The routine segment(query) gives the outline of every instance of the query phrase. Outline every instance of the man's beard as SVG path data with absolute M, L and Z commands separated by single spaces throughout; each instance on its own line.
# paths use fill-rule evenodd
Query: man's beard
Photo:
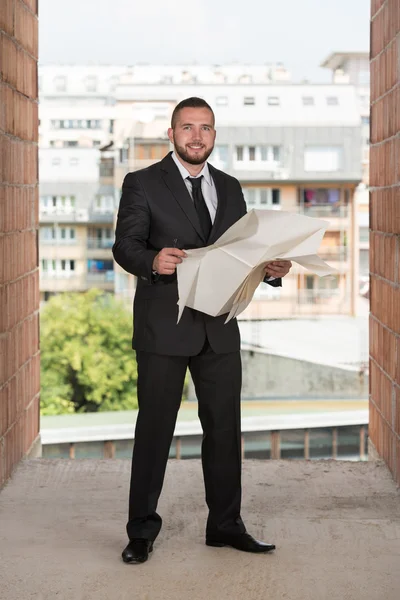
M 209 150 L 205 150 L 203 154 L 198 156 L 197 158 L 192 156 L 188 154 L 184 147 L 178 146 L 175 142 L 174 147 L 175 151 L 179 156 L 183 160 L 189 164 L 196 165 L 202 164 L 206 161 L 213 151 L 214 147 Z

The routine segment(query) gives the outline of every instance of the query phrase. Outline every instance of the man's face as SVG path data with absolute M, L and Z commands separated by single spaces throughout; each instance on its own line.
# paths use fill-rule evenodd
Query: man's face
M 174 129 L 170 128 L 168 131 L 169 140 L 174 144 L 175 151 L 181 159 L 189 164 L 196 165 L 204 163 L 208 158 L 213 150 L 216 133 L 214 126 L 214 121 L 213 116 L 210 110 L 206 108 L 191 108 L 187 107 L 178 112 L 177 119 Z

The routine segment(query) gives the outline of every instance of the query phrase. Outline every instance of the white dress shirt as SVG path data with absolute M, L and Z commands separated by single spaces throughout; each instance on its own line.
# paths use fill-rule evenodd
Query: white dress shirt
M 205 202 L 209 211 L 212 223 L 214 223 L 218 203 L 218 199 L 215 184 L 212 178 L 208 167 L 208 163 L 206 162 L 203 168 L 196 178 L 203 176 L 201 184 L 201 188 Z M 192 176 L 189 172 L 178 159 L 175 152 L 172 152 L 172 158 L 177 166 L 193 201 L 192 192 L 192 184 L 187 178 Z M 266 281 L 271 281 L 275 279 L 275 277 L 269 277 Z
M 195 178 L 203 177 L 201 184 L 202 193 L 211 218 L 211 222 L 214 223 L 218 203 L 218 199 L 215 184 L 212 178 L 208 167 L 208 163 L 206 162 L 202 170 Z M 174 151 L 171 156 L 177 166 L 192 199 L 192 184 L 187 178 L 192 176 L 179 160 Z

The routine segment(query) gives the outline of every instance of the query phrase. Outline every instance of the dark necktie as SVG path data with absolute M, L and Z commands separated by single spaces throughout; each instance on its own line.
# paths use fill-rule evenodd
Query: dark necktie
M 192 186 L 192 195 L 195 207 L 198 215 L 202 230 L 206 240 L 207 240 L 210 234 L 212 226 L 212 223 L 209 211 L 206 204 L 201 188 L 201 184 L 203 176 L 196 178 L 187 177 L 187 179 L 191 182 Z

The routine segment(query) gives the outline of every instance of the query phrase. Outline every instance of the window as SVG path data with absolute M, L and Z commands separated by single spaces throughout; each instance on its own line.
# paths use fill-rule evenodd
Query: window
M 125 146 L 119 149 L 119 162 L 122 163 L 126 163 L 128 160 L 128 151 L 129 151 L 127 146 Z
M 77 166 L 79 163 L 79 158 L 75 157 L 71 157 L 69 162 L 70 166 Z
M 92 119 L 90 120 L 86 120 L 86 128 L 91 129 L 100 129 L 101 127 L 101 121 L 99 120 Z
M 246 200 L 248 205 L 254 205 L 256 202 L 256 197 L 255 188 L 246 188 L 245 190 Z
M 61 262 L 61 271 L 67 272 L 76 270 L 75 269 L 75 260 L 65 259 L 63 259 L 59 262 Z
M 249 207 L 275 209 L 280 209 L 280 189 L 274 189 L 263 187 L 244 187 L 243 191 L 246 202 Z
M 101 141 L 99 140 L 93 140 L 93 147 L 99 147 L 101 145 Z
M 113 271 L 113 261 L 111 260 L 88 260 L 88 272 L 91 273 L 104 273 L 109 271 Z
M 261 160 L 263 161 L 267 161 L 268 159 L 268 146 L 262 146 L 260 147 L 261 153 Z
M 52 158 L 52 165 L 55 166 L 59 166 L 61 163 L 61 158 L 59 157 L 56 157 Z
M 273 159 L 274 161 L 279 162 L 280 160 L 280 158 L 281 150 L 279 146 L 274 146 L 272 147 Z
M 40 230 L 40 238 L 41 242 L 49 243 L 53 243 L 55 241 L 56 237 L 56 229 L 53 227 L 42 227 Z
M 41 266 L 44 273 L 54 277 L 66 277 L 70 276 L 74 273 L 75 269 L 75 260 L 71 259 L 51 259 L 42 259 Z
M 219 106 L 228 106 L 228 97 L 224 96 L 220 96 L 216 98 L 216 105 Z
M 359 227 L 359 242 L 369 242 L 369 228 L 367 227 Z
M 280 98 L 275 96 L 269 96 L 267 100 L 267 104 L 270 106 L 279 106 L 280 104 Z
M 104 195 L 102 196 L 98 196 L 95 201 L 94 208 L 95 212 L 100 213 L 108 213 L 113 212 L 114 208 L 114 200 L 113 196 L 108 196 Z
M 90 228 L 88 231 L 88 248 L 98 249 L 99 248 L 111 248 L 113 244 L 114 240 L 113 235 L 113 230 L 110 228 L 98 228 L 94 229 Z
M 64 141 L 63 144 L 64 147 L 77 147 L 78 145 L 78 141 L 77 141 L 67 140 L 69 141 Z
M 280 189 L 272 189 L 272 204 L 276 206 L 280 205 Z
M 54 86 L 56 91 L 59 92 L 65 92 L 67 87 L 67 80 L 65 76 L 56 76 L 54 79 Z
M 75 208 L 75 196 L 41 196 L 40 201 L 40 210 L 44 213 L 53 213 L 57 212 L 62 213 L 69 213 L 74 212 Z
M 246 163 L 255 163 L 251 168 L 256 168 L 262 162 L 269 163 L 272 168 L 279 166 L 281 162 L 281 146 L 273 146 L 261 145 L 259 146 L 240 146 L 236 147 L 236 161 Z M 240 168 L 246 168 L 251 166 L 249 164 L 240 165 Z
M 211 159 L 211 162 L 218 163 L 221 167 L 226 167 L 228 163 L 228 157 L 229 149 L 227 145 L 216 145 L 214 148 Z
M 253 97 L 244 97 L 244 105 L 246 106 L 250 106 L 255 105 L 255 98 Z
M 367 126 L 369 126 L 370 122 L 370 117 L 368 116 L 363 116 L 362 115 L 361 120 L 362 125 Z
M 330 172 L 338 171 L 341 169 L 342 157 L 342 147 L 309 146 L 305 148 L 304 157 L 304 171 L 309 172 L 325 171 Z
M 110 119 L 109 126 L 109 133 L 114 133 L 114 119 Z
M 327 105 L 330 106 L 335 106 L 339 105 L 339 101 L 338 97 L 334 96 L 329 96 L 331 97 L 327 97 Z
M 314 104 L 314 98 L 311 96 L 304 96 L 302 99 L 303 105 L 306 106 L 313 106 Z

